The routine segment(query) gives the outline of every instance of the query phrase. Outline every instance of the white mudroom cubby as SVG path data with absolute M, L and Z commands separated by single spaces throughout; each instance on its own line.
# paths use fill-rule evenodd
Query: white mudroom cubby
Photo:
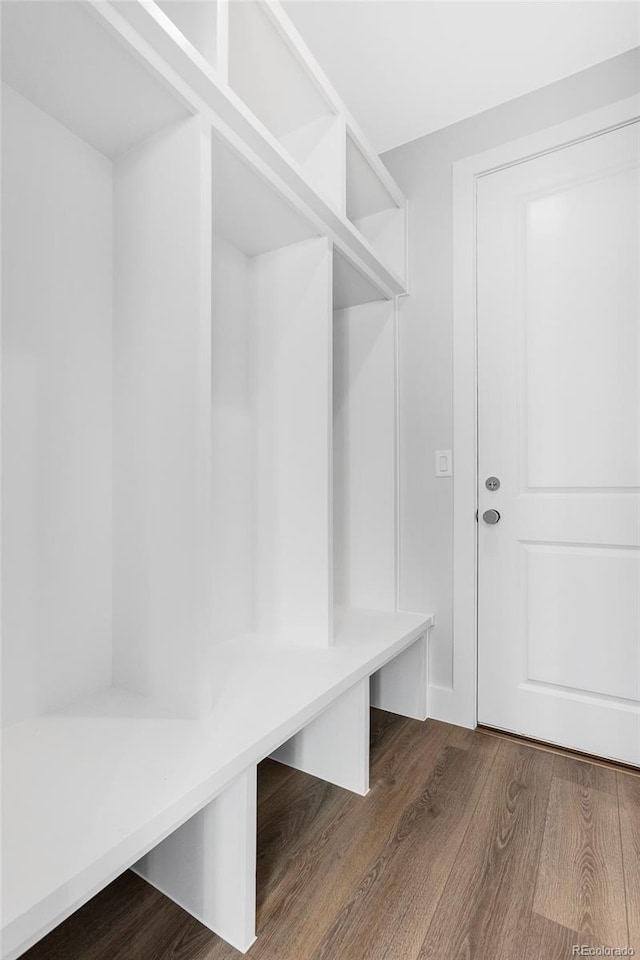
M 214 636 L 223 640 L 256 632 L 271 640 L 326 646 L 331 636 L 329 478 L 330 413 L 328 398 L 331 370 L 331 249 L 328 241 L 215 137 L 213 163 L 212 465 L 212 515 Z
M 14 960 L 125 869 L 135 869 L 241 951 L 255 938 L 255 766 L 268 755 L 361 794 L 368 790 L 368 705 L 426 717 L 426 643 L 432 617 L 397 610 L 397 299 L 406 288 L 391 266 L 404 259 L 404 242 L 375 251 L 365 221 L 381 211 L 375 193 L 381 185 L 401 211 L 404 203 L 378 159 L 357 139 L 366 170 L 348 162 L 346 131 L 354 124 L 278 4 L 245 2 L 54 0 L 46 3 L 2 2 L 2 591 L 3 825 L 2 960 Z
M 113 685 L 143 694 L 187 715 L 208 709 L 199 661 L 205 628 L 196 559 L 201 552 L 204 480 L 201 468 L 197 399 L 208 330 L 201 297 L 200 243 L 206 209 L 203 203 L 203 127 L 179 99 L 123 49 L 80 4 L 4 5 L 3 168 L 3 331 L 5 463 L 3 552 L 5 570 L 3 706 L 8 721 L 33 716 Z M 106 70 L 116 78 L 105 90 L 102 80 Z

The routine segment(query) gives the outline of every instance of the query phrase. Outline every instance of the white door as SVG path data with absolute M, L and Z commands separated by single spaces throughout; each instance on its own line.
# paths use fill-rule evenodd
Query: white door
M 609 758 L 640 765 L 640 125 L 636 122 L 487 175 L 478 180 L 477 231 L 479 547 L 478 570 L 478 722 Z M 484 511 L 499 511 L 499 523 L 484 522 Z M 486 489 L 490 476 L 499 479 L 499 489 Z

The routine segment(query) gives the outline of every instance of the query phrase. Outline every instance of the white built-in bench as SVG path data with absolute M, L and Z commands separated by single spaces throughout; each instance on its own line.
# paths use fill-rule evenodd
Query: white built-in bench
M 419 719 L 427 716 L 427 635 L 433 619 L 420 615 L 349 610 L 338 616 L 336 644 L 329 649 L 265 644 L 264 637 L 250 637 L 220 646 L 212 673 L 216 708 L 202 721 L 179 719 L 151 709 L 148 699 L 114 689 L 83 701 L 70 708 L 8 727 L 3 736 L 3 825 L 11 825 L 3 837 L 3 878 L 2 959 L 14 959 L 130 866 L 236 948 L 245 952 L 255 940 L 256 767 L 267 755 L 360 794 L 368 791 L 369 705 Z

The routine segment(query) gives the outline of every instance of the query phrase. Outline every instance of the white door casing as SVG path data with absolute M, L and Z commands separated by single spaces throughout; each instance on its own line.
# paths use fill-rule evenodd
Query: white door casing
M 453 203 L 453 359 L 454 385 L 453 408 L 453 459 L 455 467 L 453 485 L 453 578 L 454 588 L 452 682 L 448 687 L 430 686 L 431 716 L 471 728 L 477 725 L 477 589 L 478 525 L 474 520 L 478 506 L 477 417 L 476 200 L 477 187 L 482 177 L 493 171 L 536 157 L 625 124 L 640 117 L 640 95 L 636 94 L 598 109 L 455 162 L 452 169 Z
M 488 174 L 477 181 L 478 451 L 478 722 L 630 763 L 640 763 L 640 188 L 640 123 L 631 123 Z M 481 520 L 487 508 L 500 510 L 501 521 L 492 527 Z M 483 483 L 490 474 L 500 477 L 501 488 L 491 493 Z

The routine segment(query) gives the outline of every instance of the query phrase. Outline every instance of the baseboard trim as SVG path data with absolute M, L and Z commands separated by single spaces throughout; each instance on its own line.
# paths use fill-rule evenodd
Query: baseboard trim
M 474 730 L 476 724 L 475 705 L 451 687 L 446 687 L 431 683 L 428 688 L 428 716 L 433 719 Z

